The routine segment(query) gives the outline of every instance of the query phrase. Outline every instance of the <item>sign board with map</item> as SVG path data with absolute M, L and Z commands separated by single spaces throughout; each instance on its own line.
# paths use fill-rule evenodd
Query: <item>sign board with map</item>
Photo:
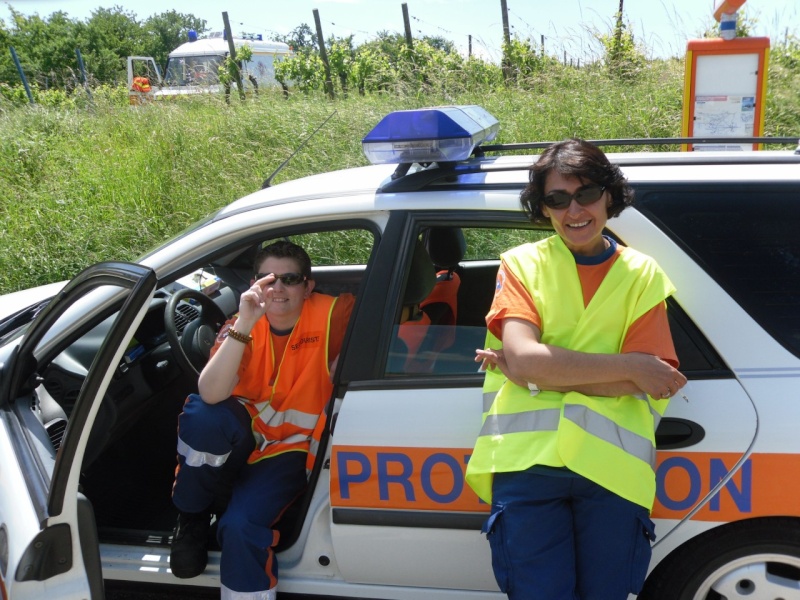
M 767 37 L 754 37 L 749 38 L 689 40 L 687 50 L 685 77 L 682 136 L 687 137 L 757 137 L 763 135 L 763 131 L 768 55 L 770 43 Z M 685 144 L 683 150 L 745 150 L 758 149 L 759 144 L 720 143 L 708 144 Z

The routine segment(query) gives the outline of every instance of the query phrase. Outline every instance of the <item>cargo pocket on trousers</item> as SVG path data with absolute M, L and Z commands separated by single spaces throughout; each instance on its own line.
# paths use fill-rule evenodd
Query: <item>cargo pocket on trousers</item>
M 631 562 L 631 576 L 629 593 L 636 594 L 640 592 L 646 577 L 652 553 L 652 548 L 651 544 L 656 540 L 655 529 L 655 525 L 645 510 L 638 517 L 636 523 L 636 538 L 633 547 L 633 554 Z
M 491 551 L 493 572 L 497 583 L 500 589 L 504 593 L 508 593 L 512 590 L 511 579 L 511 568 L 507 548 L 505 527 L 503 517 L 504 507 L 493 505 L 491 514 L 483 525 L 481 532 L 485 534 L 489 542 Z

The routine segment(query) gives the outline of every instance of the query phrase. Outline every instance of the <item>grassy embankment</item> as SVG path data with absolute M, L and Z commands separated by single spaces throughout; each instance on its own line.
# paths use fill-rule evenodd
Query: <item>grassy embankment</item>
M 390 110 L 445 104 L 481 104 L 501 121 L 499 142 L 555 140 L 574 135 L 589 139 L 679 136 L 682 105 L 683 66 L 680 61 L 653 62 L 636 80 L 623 81 L 608 77 L 602 69 L 555 68 L 526 88 L 480 89 L 468 94 L 391 94 L 331 100 L 318 96 L 265 94 L 242 103 L 234 97 L 229 107 L 219 97 L 133 108 L 98 100 L 93 109 L 0 106 L 0 216 L 0 293 L 69 278 L 84 267 L 100 260 L 131 260 L 198 219 L 236 199 L 259 189 L 264 179 L 334 110 L 337 114 L 281 172 L 274 183 L 311 174 L 365 164 L 359 140 Z M 766 121 L 768 135 L 800 134 L 800 77 L 781 71 L 771 72 Z

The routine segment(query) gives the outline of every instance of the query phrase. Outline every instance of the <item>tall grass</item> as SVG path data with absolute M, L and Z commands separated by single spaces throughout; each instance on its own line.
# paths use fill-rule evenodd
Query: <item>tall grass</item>
M 610 78 L 602 68 L 553 68 L 515 88 L 497 86 L 452 94 L 444 85 L 429 93 L 354 95 L 332 101 L 323 96 L 295 94 L 286 99 L 278 93 L 263 93 L 242 103 L 235 96 L 228 105 L 218 96 L 132 107 L 113 101 L 113 94 L 96 98 L 94 107 L 20 107 L 0 103 L 0 182 L 3 191 L 0 203 L 0 293 L 69 278 L 86 266 L 100 260 L 131 260 L 198 219 L 240 197 L 259 189 L 266 178 L 296 149 L 300 142 L 332 113 L 336 113 L 274 180 L 273 184 L 311 174 L 366 164 L 359 141 L 385 114 L 393 110 L 444 104 L 480 104 L 499 119 L 502 128 L 497 142 L 548 141 L 575 135 L 586 139 L 679 136 L 682 106 L 683 64 L 679 61 L 653 61 L 637 79 L 623 81 Z M 767 110 L 768 133 L 786 135 L 800 131 L 799 77 L 790 73 L 772 95 Z

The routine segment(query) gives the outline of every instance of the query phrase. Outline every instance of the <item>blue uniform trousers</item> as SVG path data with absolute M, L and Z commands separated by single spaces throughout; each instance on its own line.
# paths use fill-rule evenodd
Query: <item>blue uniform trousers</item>
M 654 527 L 647 509 L 620 497 L 591 481 L 568 470 L 535 466 L 523 472 L 494 474 L 492 511 L 484 527 L 491 546 L 493 570 L 500 589 L 512 600 L 625 600 L 629 593 L 638 593 L 643 585 L 651 555 L 651 541 L 655 540 Z
M 277 563 L 273 550 L 278 541 L 278 533 L 271 528 L 284 511 L 303 491 L 306 485 L 306 453 L 294 451 L 271 457 L 252 464 L 246 463 L 255 443 L 251 428 L 251 419 L 243 405 L 233 398 L 216 405 L 205 404 L 198 395 L 190 395 L 179 418 L 178 443 L 178 469 L 173 490 L 173 502 L 179 510 L 186 512 L 212 511 L 219 513 L 217 536 L 221 549 L 221 584 L 236 592 L 253 592 L 271 590 L 277 583 Z

